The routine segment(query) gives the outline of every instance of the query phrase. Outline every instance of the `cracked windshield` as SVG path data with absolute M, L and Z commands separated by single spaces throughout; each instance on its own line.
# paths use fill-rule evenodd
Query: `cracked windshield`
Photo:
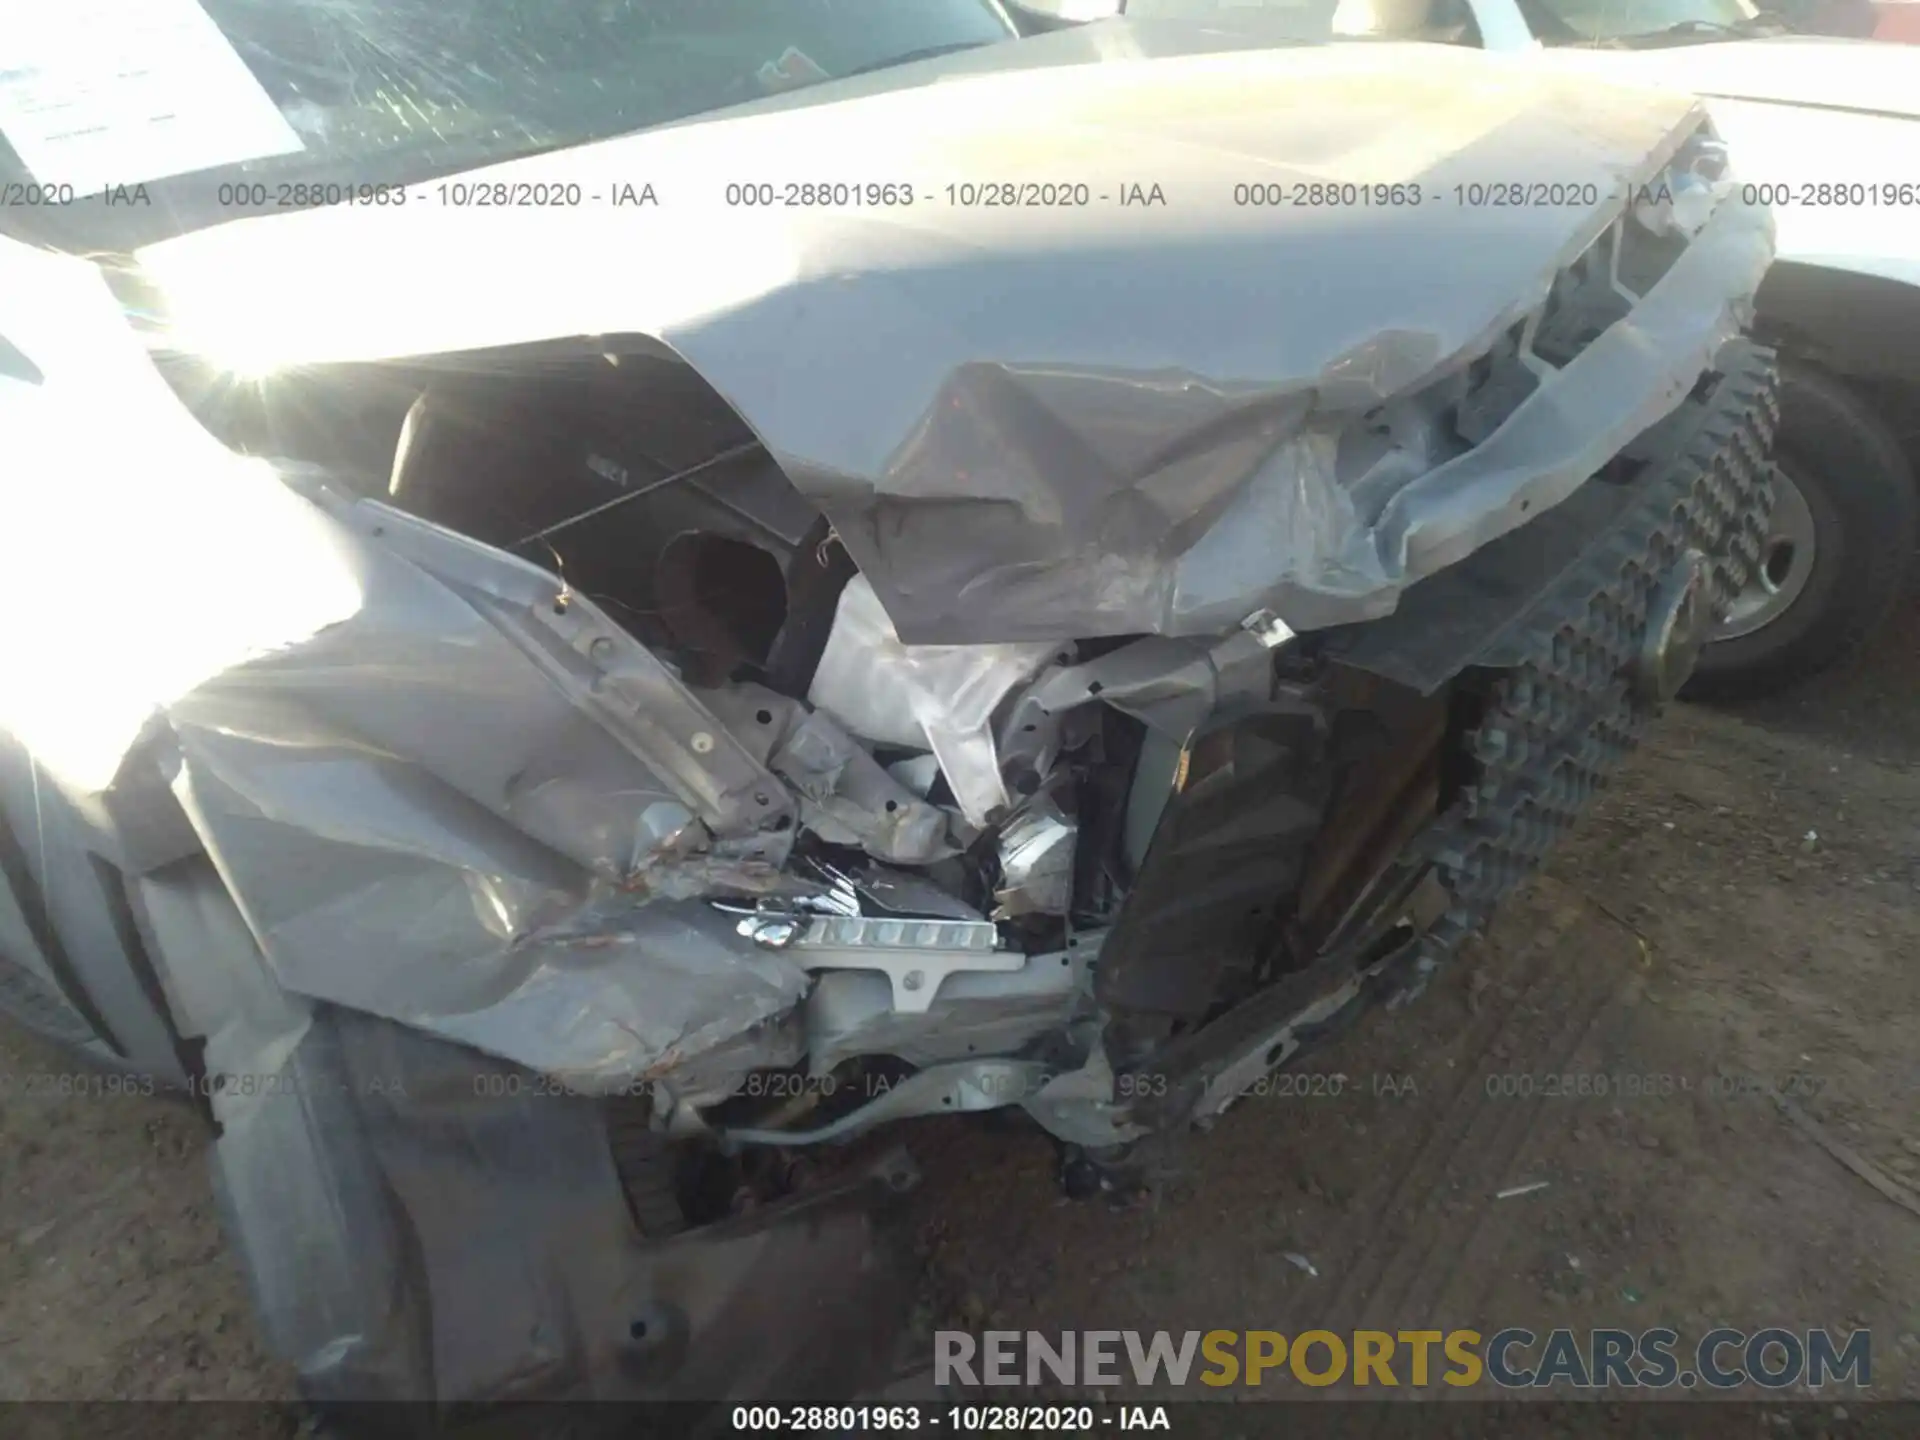
M 410 183 L 492 162 L 619 135 L 835 79 L 1012 38 L 1010 23 L 994 0 L 612 0 L 562 5 L 505 0 L 15 0 L 8 11 L 5 63 L 0 65 L 0 183 L 49 187 L 75 199 L 141 183 L 153 202 L 116 215 L 99 207 L 19 207 L 0 223 L 10 233 L 76 248 L 145 243 L 222 219 L 220 182 L 300 181 L 322 186 Z

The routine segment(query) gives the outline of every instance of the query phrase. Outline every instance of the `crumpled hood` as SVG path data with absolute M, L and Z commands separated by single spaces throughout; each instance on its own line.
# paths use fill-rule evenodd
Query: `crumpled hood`
M 1195 598 L 1193 550 L 1282 443 L 1313 416 L 1357 414 L 1471 352 L 1541 299 L 1555 271 L 1605 227 L 1628 183 L 1651 176 L 1690 125 L 1690 99 L 1605 87 L 1446 47 L 1369 44 L 1147 59 L 1102 57 L 1114 33 L 1097 26 L 920 67 L 931 83 L 834 98 L 831 92 L 487 170 L 475 180 L 579 183 L 579 208 L 476 208 L 440 204 L 430 184 L 399 208 L 337 208 L 235 223 L 147 249 L 139 258 L 169 297 L 183 343 L 246 366 L 405 356 L 584 334 L 652 336 L 680 353 L 743 415 L 800 488 L 825 509 L 909 641 L 1003 640 L 1045 635 L 1216 631 L 1245 613 L 1246 593 Z M 1377 613 L 1411 577 L 1348 499 L 1307 494 L 1286 519 L 1315 561 L 1296 589 L 1367 597 Z M 904 186 L 912 205 L 729 205 L 728 184 Z M 1493 208 L 1458 204 L 1455 186 L 1512 180 L 1597 183 L 1600 204 Z M 1419 204 L 1349 191 L 1346 204 L 1248 205 L 1237 185 L 1416 186 Z M 1084 187 L 1084 203 L 996 205 L 948 186 Z M 657 205 L 616 205 L 650 187 Z
M 1579 70 L 1608 81 L 1690 91 L 1702 96 L 1916 118 L 1920 116 L 1920 50 L 1902 45 L 1834 37 L 1780 36 L 1632 51 L 1556 48 L 1544 57 L 1557 68 Z

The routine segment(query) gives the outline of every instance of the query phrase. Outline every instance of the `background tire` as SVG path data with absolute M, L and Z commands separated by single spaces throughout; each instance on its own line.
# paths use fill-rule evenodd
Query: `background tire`
M 113 863 L 87 847 L 87 825 L 47 773 L 11 735 L 0 732 L 0 1012 L 58 1046 L 91 1069 L 147 1077 L 166 1089 L 185 1087 L 193 1070 L 139 931 L 125 876 Z
M 1788 601 L 1747 610 L 1747 624 L 1758 614 L 1765 622 L 1709 644 L 1682 696 L 1690 700 L 1737 700 L 1767 695 L 1806 680 L 1849 657 L 1874 633 L 1903 593 L 1920 535 L 1920 502 L 1911 468 L 1897 438 L 1871 407 L 1839 380 L 1800 361 L 1781 361 L 1781 416 L 1774 453 L 1786 481 L 1776 502 L 1776 535 L 1784 538 L 1761 558 Z M 1786 540 L 1807 534 L 1812 538 L 1812 557 Z M 1742 612 L 1738 607 L 1728 630 L 1737 630 Z M 1759 597 L 1751 589 L 1743 599 L 1750 608 Z

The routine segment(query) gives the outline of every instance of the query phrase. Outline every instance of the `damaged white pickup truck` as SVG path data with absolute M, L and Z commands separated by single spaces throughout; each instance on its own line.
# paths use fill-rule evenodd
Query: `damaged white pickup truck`
M 0 1005 L 136 1083 L 149 1076 L 207 1101 L 222 1199 L 270 1337 L 317 1398 L 829 1394 L 893 1337 L 869 1199 L 911 1178 L 896 1158 L 810 1187 L 797 1163 L 901 1118 L 1016 1106 L 1058 1139 L 1073 1184 L 1114 1182 L 1369 1000 L 1407 998 L 1563 834 L 1686 675 L 1765 535 L 1772 362 L 1742 334 L 1772 243 L 1693 101 L 1600 86 L 1441 47 L 1371 43 L 1185 54 L 1181 31 L 1142 31 L 1117 62 L 1085 31 L 1015 41 L 992 4 L 709 4 L 602 9 L 685 28 L 660 110 L 623 93 L 572 130 L 556 112 L 598 94 L 571 72 L 501 164 L 444 169 L 515 97 L 498 60 L 413 77 L 465 100 L 396 110 L 277 74 L 263 45 L 236 44 L 295 138 L 230 166 L 141 181 L 147 212 L 81 199 L 0 250 L 0 415 L 9 546 L 0 574 Z M 353 193 L 216 225 L 214 212 L 363 141 Z M 642 84 L 613 30 L 540 53 Z M 1539 187 L 1539 205 L 1490 206 L 1489 186 Z M 439 148 L 372 140 L 376 117 Z M 479 24 L 434 43 L 509 44 Z M 109 245 L 59 227 L 132 226 Z

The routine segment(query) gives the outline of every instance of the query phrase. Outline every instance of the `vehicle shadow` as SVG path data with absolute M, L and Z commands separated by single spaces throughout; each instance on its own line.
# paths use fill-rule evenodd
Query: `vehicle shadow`
M 1855 659 L 1786 693 L 1760 700 L 1714 707 L 1767 728 L 1831 744 L 1844 759 L 1859 756 L 1901 766 L 1920 766 L 1920 726 L 1889 723 L 1889 716 L 1920 714 L 1920 590 L 1907 595 L 1879 636 Z

